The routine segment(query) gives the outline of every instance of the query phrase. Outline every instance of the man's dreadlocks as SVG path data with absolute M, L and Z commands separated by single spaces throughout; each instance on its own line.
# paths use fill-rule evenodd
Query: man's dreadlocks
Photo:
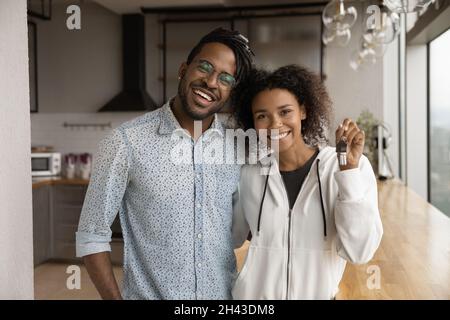
M 248 39 L 238 32 L 221 28 L 216 28 L 202 38 L 199 42 L 191 51 L 188 56 L 187 63 L 189 65 L 197 54 L 199 53 L 204 45 L 208 43 L 216 42 L 224 44 L 232 50 L 235 56 L 236 62 L 236 77 L 237 83 L 245 80 L 253 66 L 253 58 L 254 54 L 248 44 Z

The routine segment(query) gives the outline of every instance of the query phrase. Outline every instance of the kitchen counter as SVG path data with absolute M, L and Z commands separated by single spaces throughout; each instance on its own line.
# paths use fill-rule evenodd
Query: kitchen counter
M 382 242 L 374 257 L 369 263 L 361 265 L 355 265 L 348 263 L 336 299 L 450 299 L 450 218 L 445 215 L 398 180 L 389 180 L 378 184 L 379 206 L 384 231 Z M 248 240 L 243 246 L 235 251 L 238 262 L 238 269 L 241 270 L 248 248 Z M 373 281 L 375 273 L 380 276 L 379 288 L 376 287 L 377 282 Z
M 32 180 L 32 187 L 33 189 L 38 188 L 42 186 L 49 185 L 87 185 L 89 184 L 89 180 L 81 179 L 69 179 L 58 176 L 54 176 L 56 177 L 33 177 Z

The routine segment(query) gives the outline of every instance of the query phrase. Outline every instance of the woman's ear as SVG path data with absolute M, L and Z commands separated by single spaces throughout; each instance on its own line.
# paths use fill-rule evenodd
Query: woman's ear
M 186 72 L 188 66 L 187 66 L 186 62 L 183 62 L 180 66 L 178 72 L 178 80 L 181 80 L 184 76 Z
M 301 116 L 301 120 L 305 120 L 307 116 L 306 113 L 306 108 L 303 106 L 301 106 L 301 111 L 300 109 L 301 113 L 300 111 Z

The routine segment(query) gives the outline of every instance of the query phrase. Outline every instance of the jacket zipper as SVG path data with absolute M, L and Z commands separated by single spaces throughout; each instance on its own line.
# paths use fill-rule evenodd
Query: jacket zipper
M 291 220 L 292 210 L 289 208 L 288 219 L 288 225 L 287 246 L 287 261 L 286 272 L 287 270 L 286 277 L 286 300 L 288 300 L 289 287 L 290 269 L 290 240 L 291 224 Z M 289 204 L 289 200 L 287 194 L 287 189 L 283 179 L 284 178 L 280 176 L 283 185 L 284 187 L 286 204 L 287 203 L 289 207 Z
M 290 243 L 291 223 L 292 209 L 289 208 L 288 219 L 288 240 L 287 247 L 288 251 L 287 264 L 286 289 L 286 300 L 288 300 L 289 292 L 290 269 L 290 250 L 291 252 Z M 287 189 L 282 176 L 280 175 L 281 180 L 284 187 L 285 195 L 286 200 L 289 206 L 289 200 L 287 194 Z M 306 176 L 301 187 L 297 196 L 296 202 L 299 197 L 304 185 L 310 174 L 311 169 Z M 293 206 L 294 208 L 295 204 L 295 202 Z
M 292 211 L 290 208 L 288 218 L 288 248 L 287 267 L 287 274 L 286 293 L 286 300 L 288 300 L 290 274 L 290 240 L 291 222 L 291 217 Z

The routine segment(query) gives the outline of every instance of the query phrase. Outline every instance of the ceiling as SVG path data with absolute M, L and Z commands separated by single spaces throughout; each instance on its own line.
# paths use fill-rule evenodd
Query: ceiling
M 224 7 L 245 6 L 266 5 L 303 3 L 324 2 L 324 0 L 284 0 L 280 1 L 272 0 L 92 0 L 108 9 L 119 14 L 132 13 L 136 13 L 141 12 L 142 7 L 150 8 L 169 7 L 184 7 L 207 6 L 219 6 Z

